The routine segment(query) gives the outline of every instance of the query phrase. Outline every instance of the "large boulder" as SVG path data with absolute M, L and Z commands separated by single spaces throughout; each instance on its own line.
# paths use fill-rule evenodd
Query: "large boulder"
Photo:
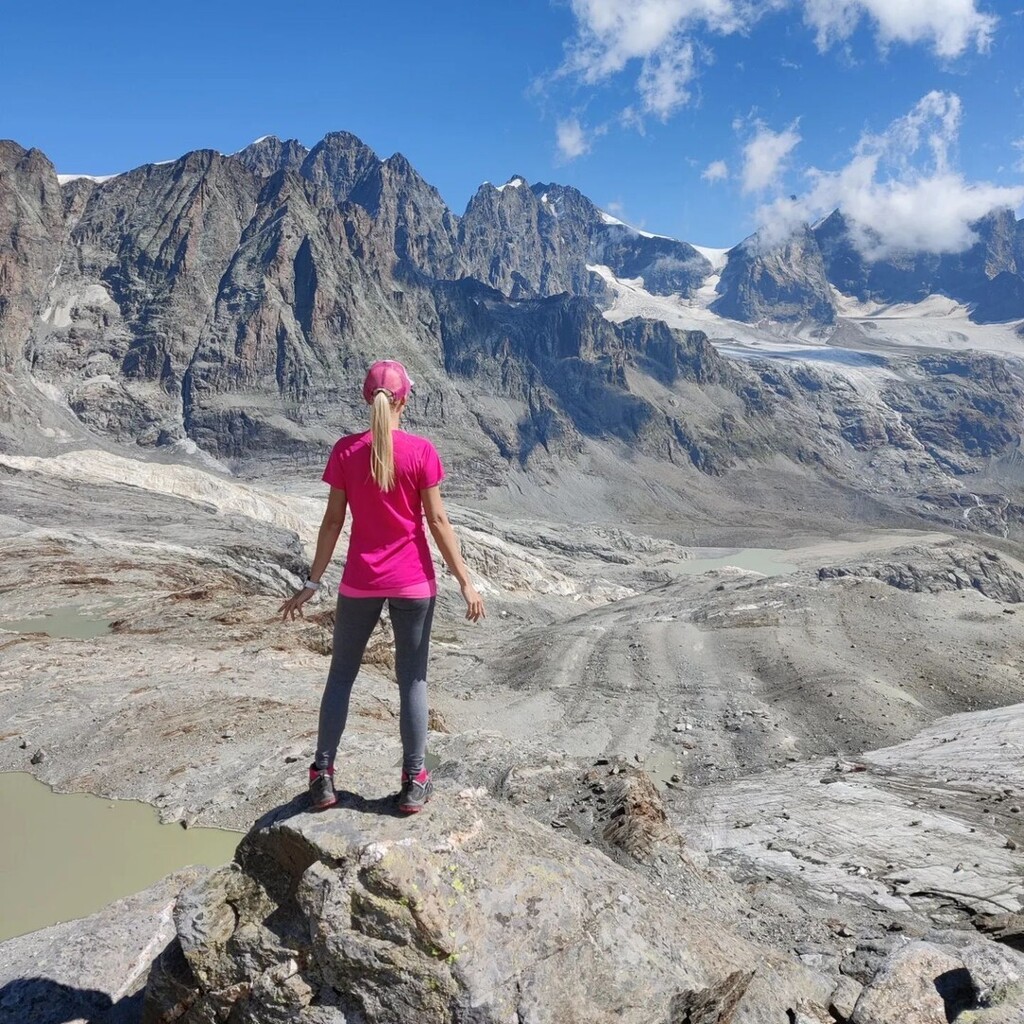
M 207 1024 L 229 1018 L 235 1024 L 266 1024 L 273 1021 L 397 1024 L 547 1022 L 574 1024 L 717 1021 L 784 1024 L 798 1008 L 825 1006 L 835 983 L 730 934 L 712 920 L 697 918 L 623 867 L 472 789 L 442 796 L 415 820 L 396 818 L 389 802 L 346 798 L 341 809 L 317 816 L 285 808 L 251 832 L 238 849 L 237 862 L 218 870 L 183 895 L 176 913 L 177 938 L 154 965 L 147 989 L 144 1024 Z
M 926 941 L 911 941 L 893 950 L 858 999 L 850 1019 L 852 1024 L 945 1024 L 955 1020 L 963 1024 L 1003 1024 L 1024 1019 L 1024 955 L 989 941 L 975 942 L 959 948 Z

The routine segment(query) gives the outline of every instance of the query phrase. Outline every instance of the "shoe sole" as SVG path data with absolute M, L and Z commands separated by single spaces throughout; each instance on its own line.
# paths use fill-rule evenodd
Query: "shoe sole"
M 398 804 L 398 810 L 402 813 L 409 814 L 413 814 L 421 812 L 433 797 L 428 797 L 423 804 L 413 805 L 406 805 Z
M 326 802 L 311 805 L 314 810 L 323 810 L 335 806 L 338 802 L 337 796 Z

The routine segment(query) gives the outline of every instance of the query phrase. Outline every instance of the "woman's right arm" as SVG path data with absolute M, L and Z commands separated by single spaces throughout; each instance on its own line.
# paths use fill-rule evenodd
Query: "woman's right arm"
M 314 559 L 308 577 L 315 582 L 320 582 L 323 574 L 331 560 L 345 521 L 347 506 L 346 491 L 332 486 L 330 490 L 328 501 L 319 531 Z M 283 619 L 294 618 L 296 614 L 303 616 L 302 607 L 314 594 L 314 590 L 304 588 L 285 601 L 278 610 Z
M 425 516 L 432 536 L 446 564 L 458 582 L 467 606 L 466 618 L 474 622 L 478 621 L 486 615 L 483 600 L 471 582 L 467 568 L 462 558 L 458 541 L 445 509 L 438 485 L 420 491 Z

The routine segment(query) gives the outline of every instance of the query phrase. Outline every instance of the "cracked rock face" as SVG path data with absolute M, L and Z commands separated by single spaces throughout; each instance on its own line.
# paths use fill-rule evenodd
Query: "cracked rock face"
M 805 320 L 828 324 L 834 319 L 835 311 L 821 254 L 813 235 L 806 229 L 777 244 L 770 244 L 756 235 L 731 250 L 718 287 L 719 296 L 712 308 L 720 315 L 748 322 L 768 318 L 791 322 Z
M 1024 601 L 1024 575 L 993 551 L 981 551 L 969 545 L 954 545 L 948 550 L 946 565 L 935 565 L 924 549 L 900 551 L 907 561 L 880 560 L 859 565 L 825 566 L 817 571 L 821 580 L 853 577 L 878 579 L 897 589 L 925 593 L 973 589 L 996 601 L 1014 604 Z
M 346 797 L 340 810 L 318 816 L 295 812 L 303 798 L 269 816 L 240 845 L 236 862 L 212 874 L 183 895 L 176 910 L 177 939 L 155 964 L 147 990 L 143 1024 L 206 1024 L 226 1018 L 239 1022 L 348 1020 L 376 1024 L 464 1022 L 503 1024 L 510 1020 L 575 1024 L 604 1022 L 785 1020 L 789 1006 L 825 1003 L 833 985 L 663 901 L 658 892 L 593 850 L 572 845 L 534 822 L 496 804 L 481 791 L 466 790 L 437 801 L 413 821 L 393 816 L 390 802 Z

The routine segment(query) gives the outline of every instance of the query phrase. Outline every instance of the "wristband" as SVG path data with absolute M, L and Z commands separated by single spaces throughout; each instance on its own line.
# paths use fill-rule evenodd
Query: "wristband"
M 315 591 L 319 589 L 322 583 L 307 578 L 303 585 L 303 589 L 309 589 Z

